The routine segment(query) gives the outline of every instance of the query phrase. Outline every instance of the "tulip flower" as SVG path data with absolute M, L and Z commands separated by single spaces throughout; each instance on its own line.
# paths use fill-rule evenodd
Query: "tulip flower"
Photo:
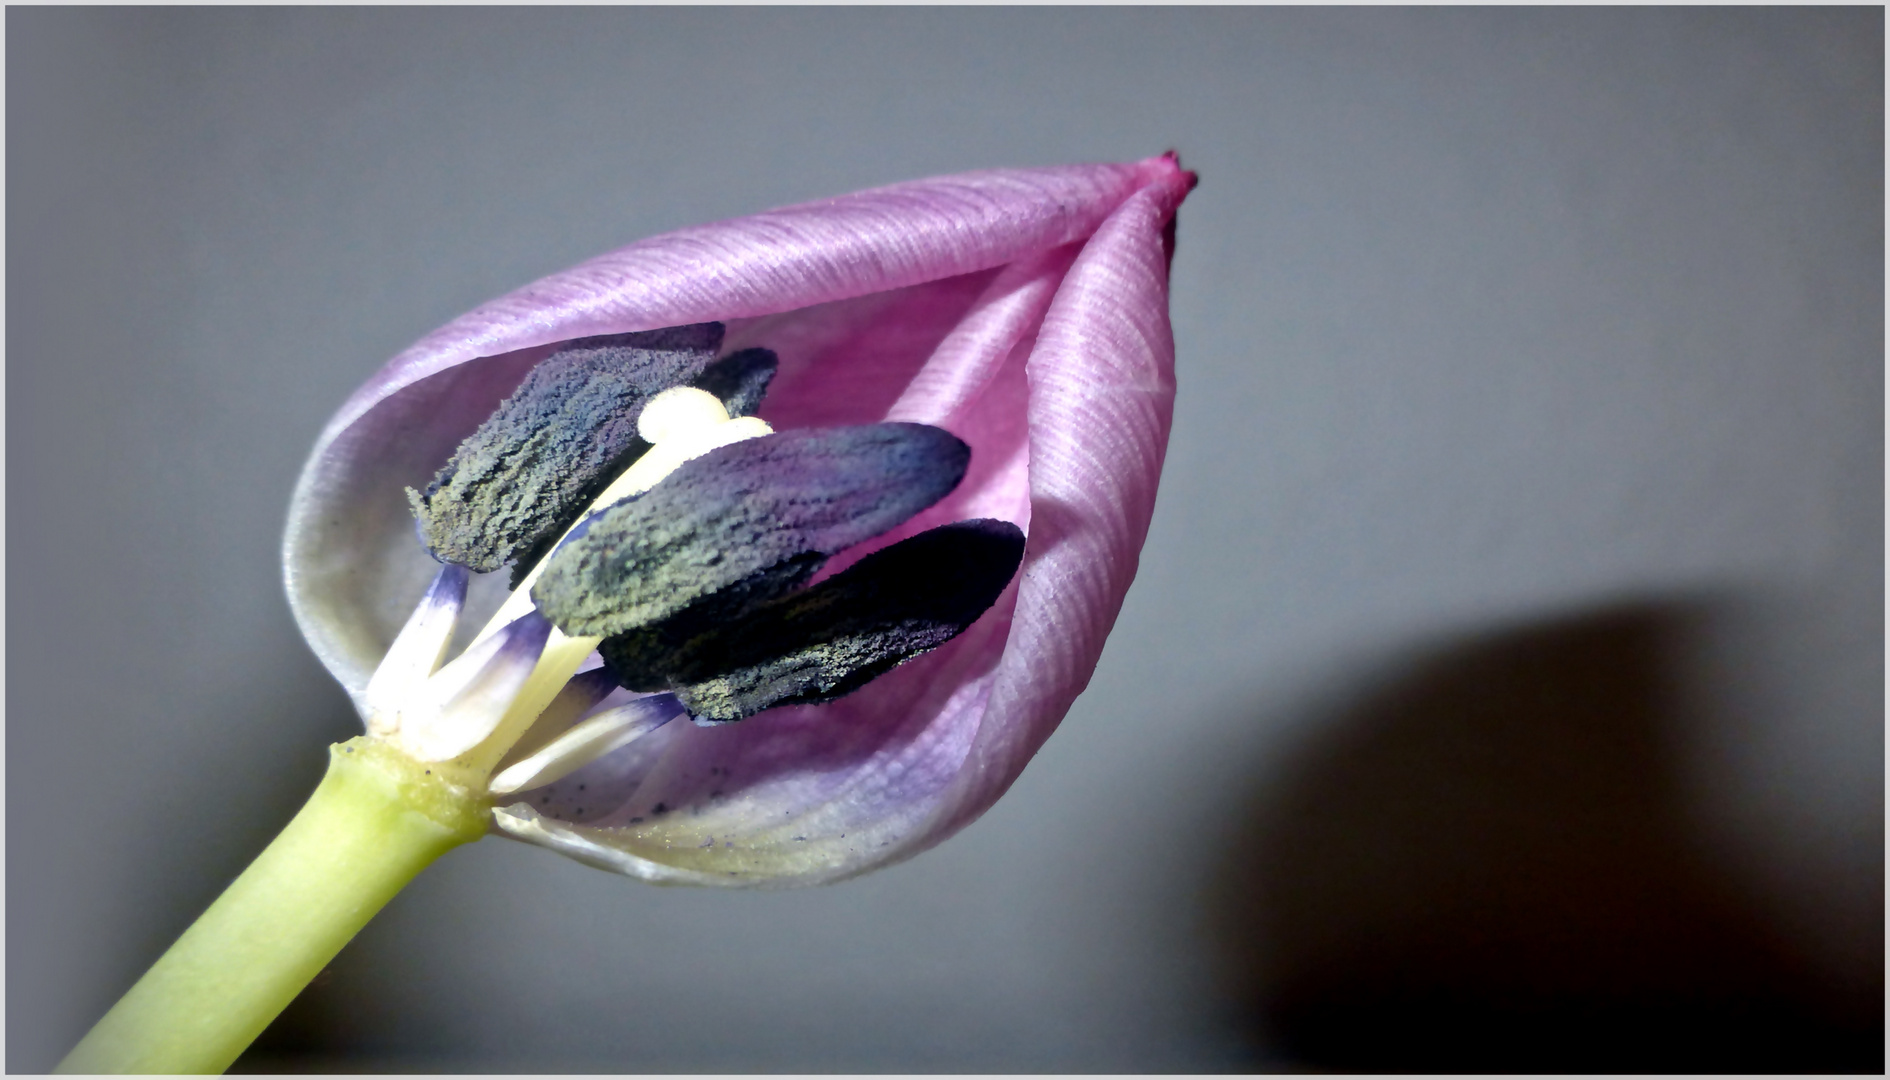
M 397 889 L 445 850 L 493 831 L 648 881 L 749 887 L 828 883 L 916 855 L 976 819 L 1010 786 L 1086 685 L 1138 565 L 1170 428 L 1174 382 L 1166 284 L 1175 211 L 1195 181 L 1170 155 L 1134 163 L 972 173 L 887 187 L 653 237 L 549 277 L 467 313 L 393 358 L 344 404 L 321 434 L 293 495 L 283 557 L 291 607 L 311 647 L 354 699 L 369 733 L 333 749 L 329 776 L 294 823 L 118 1005 L 61 1068 L 160 1071 L 222 1068 Z

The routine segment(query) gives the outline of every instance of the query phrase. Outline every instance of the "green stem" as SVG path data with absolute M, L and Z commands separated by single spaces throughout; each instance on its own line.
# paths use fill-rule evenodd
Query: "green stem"
M 330 748 L 330 766 L 317 791 L 281 834 L 120 1000 L 57 1067 L 59 1073 L 195 1073 L 224 1071 L 290 1001 L 401 888 L 441 855 L 484 834 L 488 816 L 485 802 L 383 743 L 361 737 Z

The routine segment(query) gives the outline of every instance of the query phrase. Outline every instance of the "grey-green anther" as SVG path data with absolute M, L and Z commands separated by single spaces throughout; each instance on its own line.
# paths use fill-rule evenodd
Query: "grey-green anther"
M 944 430 L 919 424 L 886 423 L 834 429 L 790 431 L 721 447 L 682 465 L 651 490 L 618 503 L 579 526 L 582 532 L 555 551 L 530 595 L 541 611 L 569 636 L 607 637 L 651 626 L 729 589 L 741 608 L 752 607 L 803 583 L 824 558 L 891 529 L 949 493 L 962 478 L 970 456 L 966 445 Z
M 652 649 L 653 637 L 631 634 L 605 639 L 598 651 L 621 682 L 660 683 L 700 720 L 730 722 L 775 706 L 824 702 L 852 692 L 894 667 L 957 636 L 993 604 L 1016 572 L 1026 543 L 1022 531 L 1009 522 L 981 519 L 938 527 L 874 553 L 821 584 L 749 610 L 742 617 L 704 628 L 702 634 L 669 649 Z
M 778 368 L 778 360 L 772 351 L 762 348 L 749 348 L 715 360 L 689 384 L 714 395 L 721 400 L 730 417 L 750 416 L 756 412 Z
M 439 559 L 488 573 L 510 562 L 529 562 L 567 529 L 617 473 L 649 447 L 637 434 L 637 416 L 654 395 L 702 376 L 721 345 L 724 329 L 718 322 L 572 340 L 534 367 L 514 393 L 459 448 L 423 493 L 408 489 L 424 543 Z

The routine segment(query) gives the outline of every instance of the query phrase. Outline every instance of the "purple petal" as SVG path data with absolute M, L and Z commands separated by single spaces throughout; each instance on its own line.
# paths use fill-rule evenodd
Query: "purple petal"
M 1143 162 L 973 173 L 896 185 L 650 238 L 540 281 L 456 319 L 394 358 L 349 399 L 321 433 L 292 498 L 284 551 L 285 577 L 291 606 L 315 653 L 352 694 L 358 695 L 431 570 L 406 551 L 411 530 L 404 501 L 387 497 L 426 483 L 456 447 L 554 344 L 582 336 L 769 315 L 804 308 L 879 294 L 981 271 L 1088 236 L 1132 192 L 1178 170 L 1171 160 L 1157 157 Z M 469 613 L 497 607 L 496 582 L 475 582 Z M 774 341 L 741 340 L 732 332 L 728 350 L 758 343 L 782 351 Z M 919 289 L 927 300 L 942 290 Z
M 924 849 L 976 816 L 1010 784 L 1086 682 L 1133 573 L 1165 447 L 1173 388 L 1162 230 L 1191 182 L 1170 157 L 1129 165 L 971 175 L 890 188 L 648 240 L 525 289 L 455 322 L 392 361 L 332 422 L 298 487 L 285 554 L 293 606 L 319 656 L 352 687 L 400 625 L 374 607 L 388 588 L 416 596 L 431 568 L 416 554 L 399 487 L 424 480 L 546 349 L 566 338 L 718 318 L 729 323 L 725 350 L 765 345 L 782 363 L 760 414 L 778 428 L 921 419 L 947 428 L 973 448 L 967 479 L 936 506 L 862 548 L 881 546 L 947 521 L 993 516 L 1032 530 L 1023 572 L 988 613 L 957 639 L 832 704 L 774 709 L 725 728 L 671 724 L 558 782 L 587 784 L 583 825 L 516 806 L 500 811 L 500 828 L 642 878 L 724 884 L 802 883 L 846 877 Z M 864 552 L 855 549 L 828 567 L 835 573 Z
M 601 787 L 591 784 L 581 825 L 521 811 L 498 819 L 501 829 L 617 871 L 652 880 L 727 885 L 811 883 L 851 876 L 945 838 L 926 827 L 970 746 L 1004 637 L 1012 588 L 994 609 L 958 639 L 888 674 L 848 698 L 825 705 L 775 709 L 734 725 L 708 728 L 673 724 L 625 749 L 651 753 L 651 740 L 667 736 L 659 756 L 625 764 L 619 778 Z M 706 836 L 719 837 L 715 848 L 700 847 Z
M 887 419 L 946 425 L 973 403 L 999 371 L 1017 345 L 1035 333 L 1080 247 L 1068 245 L 1023 258 L 1003 268 L 905 387 L 899 399 L 888 412 Z
M 1168 314 L 1168 272 L 1162 230 L 1194 183 L 1191 174 L 1180 174 L 1142 191 L 1125 203 L 1086 245 L 1048 313 L 1029 362 L 1032 525 L 1015 620 L 976 741 L 933 826 L 948 833 L 983 813 L 1018 775 L 1089 681 L 1137 568 L 1151 518 L 1173 415 L 1175 349 Z
M 648 766 L 618 810 L 573 825 L 522 811 L 501 827 L 598 865 L 649 879 L 707 884 L 814 882 L 849 876 L 923 850 L 979 815 L 1012 783 L 1086 683 L 1127 589 L 1149 521 L 1172 412 L 1173 360 L 1161 229 L 1188 188 L 1188 177 L 1179 176 L 1130 200 L 1084 249 L 1059 290 L 1030 355 L 1028 490 L 1035 523 L 1022 581 L 964 636 L 842 700 L 820 706 L 774 710 L 726 728 L 676 730 L 660 761 Z M 981 395 L 969 422 L 1002 428 L 994 414 L 1017 413 L 1022 381 L 1005 385 L 1000 374 Z
M 587 336 L 757 316 L 876 293 L 1003 265 L 1020 257 L 1089 236 L 1125 197 L 1174 167 L 1164 158 L 1144 162 L 979 172 L 894 185 L 679 231 L 644 240 L 539 281 L 456 319 L 400 354 L 346 403 L 326 430 L 323 443 L 400 387 L 473 358 Z

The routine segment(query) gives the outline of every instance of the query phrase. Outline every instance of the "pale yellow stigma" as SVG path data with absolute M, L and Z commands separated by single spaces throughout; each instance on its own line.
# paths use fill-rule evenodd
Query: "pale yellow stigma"
M 711 393 L 692 387 L 680 386 L 662 391 L 648 402 L 640 414 L 637 423 L 639 435 L 653 445 L 679 438 L 686 438 L 689 433 L 724 423 L 730 419 L 721 401 Z
M 772 433 L 772 427 L 757 417 L 730 418 L 719 399 L 704 391 L 690 387 L 673 387 L 653 397 L 638 417 L 639 432 L 653 447 L 615 479 L 594 502 L 588 513 L 655 486 L 683 463 L 719 447 Z

